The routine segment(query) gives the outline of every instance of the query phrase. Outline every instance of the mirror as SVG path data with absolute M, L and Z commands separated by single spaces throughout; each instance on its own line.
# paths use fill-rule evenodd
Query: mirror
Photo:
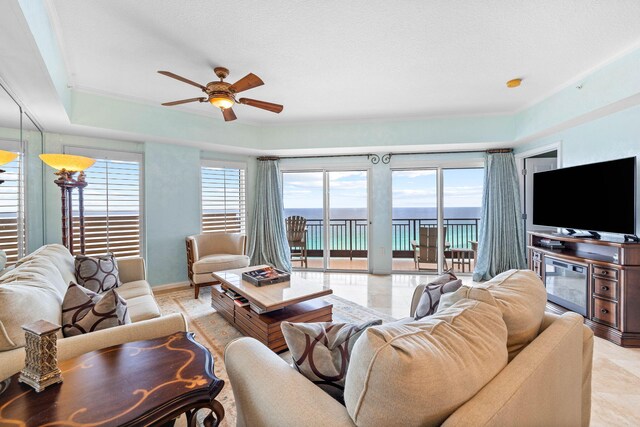
M 0 180 L 4 180 L 0 187 L 0 248 L 6 252 L 8 265 L 36 249 L 44 243 L 44 211 L 42 165 L 37 156 L 43 151 L 44 135 L 40 128 L 16 101 L 9 90 L 0 81 L 0 149 L 21 154 L 18 158 L 0 167 L 5 172 L 0 175 Z

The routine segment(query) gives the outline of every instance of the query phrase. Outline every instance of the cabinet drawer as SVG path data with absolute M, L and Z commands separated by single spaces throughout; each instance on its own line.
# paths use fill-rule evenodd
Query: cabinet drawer
M 614 269 L 595 266 L 593 266 L 593 274 L 597 276 L 604 277 L 608 278 L 612 280 L 618 280 L 618 270 Z
M 233 312 L 235 304 L 231 298 L 226 295 L 222 289 L 218 286 L 213 286 L 211 294 L 212 302 L 214 304 L 214 300 L 218 303 L 215 305 L 220 305 Z
M 610 280 L 596 276 L 593 276 L 593 291 L 595 295 L 611 299 L 618 300 L 618 282 L 616 281 Z
M 605 300 L 595 297 L 593 300 L 594 304 L 593 308 L 594 310 L 592 320 L 600 322 L 617 328 L 618 310 L 618 306 L 616 302 Z

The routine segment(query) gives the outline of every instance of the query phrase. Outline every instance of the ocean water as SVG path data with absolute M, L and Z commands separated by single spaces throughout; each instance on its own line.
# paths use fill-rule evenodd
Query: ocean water
M 368 241 L 367 209 L 354 209 L 338 208 L 331 211 L 330 249 L 335 250 L 367 250 Z M 393 250 L 411 251 L 411 240 L 419 241 L 419 228 L 425 226 L 435 226 L 437 221 L 437 208 L 393 208 L 392 242 Z M 444 215 L 446 230 L 446 241 L 451 247 L 462 248 L 470 248 L 469 240 L 477 240 L 479 220 L 481 213 L 481 207 L 444 208 Z M 315 250 L 324 249 L 323 210 L 316 208 L 300 208 L 298 209 L 285 209 L 285 217 L 296 215 L 307 218 L 307 241 L 309 249 Z

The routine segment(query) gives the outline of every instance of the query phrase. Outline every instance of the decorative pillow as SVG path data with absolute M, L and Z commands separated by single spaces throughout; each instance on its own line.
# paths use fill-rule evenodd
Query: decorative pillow
M 102 293 L 122 285 L 119 276 L 117 262 L 113 254 L 109 253 L 98 257 L 91 257 L 83 255 L 77 255 L 75 261 L 75 272 L 77 283 L 81 286 L 98 293 Z
M 0 287 L 0 352 L 25 346 L 25 333 L 21 326 L 40 320 L 46 320 L 55 324 L 60 324 L 62 298 L 54 286 L 43 278 L 35 278 L 27 280 L 3 283 Z
M 393 426 L 431 426 L 440 425 L 463 404 L 471 398 L 499 373 L 507 365 L 507 330 L 500 311 L 496 307 L 477 301 L 466 299 L 445 310 L 418 321 L 408 323 L 394 322 L 367 329 L 354 346 L 346 381 L 344 396 L 346 409 L 356 425 L 372 427 Z
M 333 397 L 342 401 L 347 370 L 352 349 L 356 341 L 368 327 L 382 324 L 382 320 L 374 320 L 359 325 L 353 324 L 324 322 L 318 323 L 298 323 L 282 322 L 281 327 L 285 340 L 290 350 L 295 368 L 301 373 Z
M 442 294 L 454 292 L 462 286 L 462 281 L 451 273 L 446 273 L 427 284 L 415 310 L 415 321 L 435 313 L 438 307 Z
M 65 337 L 80 335 L 86 333 L 131 323 L 127 307 L 127 303 L 113 289 L 101 295 L 91 291 L 74 283 L 71 283 L 64 298 L 62 306 L 62 332 Z
M 508 349 L 510 361 L 537 336 L 543 319 L 547 298 L 546 291 L 540 279 L 531 270 L 509 270 L 498 275 L 486 282 L 474 286 L 465 285 L 455 292 L 442 297 L 440 307 L 438 311 L 442 310 L 464 298 L 477 300 L 489 303 L 499 308 L 502 313 L 508 332 Z

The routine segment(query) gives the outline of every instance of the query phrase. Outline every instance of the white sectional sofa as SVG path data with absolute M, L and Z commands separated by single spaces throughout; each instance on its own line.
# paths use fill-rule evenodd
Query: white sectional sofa
M 18 261 L 15 268 L 4 271 L 0 278 L 0 380 L 9 377 L 23 368 L 25 356 L 21 325 L 42 319 L 61 325 L 62 302 L 67 288 L 70 281 L 75 281 L 74 258 L 64 246 L 57 244 L 43 246 L 31 254 Z M 181 331 L 187 331 L 186 319 L 180 314 L 162 316 L 146 278 L 145 264 L 142 258 L 118 259 L 119 275 L 123 284 L 115 291 L 127 301 L 131 324 L 121 326 L 68 338 L 58 337 L 58 360 L 64 360 L 91 351 L 126 342 L 157 338 Z

